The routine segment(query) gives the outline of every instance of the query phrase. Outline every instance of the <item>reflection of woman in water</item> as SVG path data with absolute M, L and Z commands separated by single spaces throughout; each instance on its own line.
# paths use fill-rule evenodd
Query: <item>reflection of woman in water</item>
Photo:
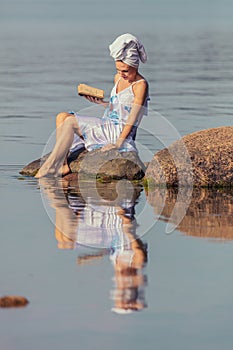
M 128 313 L 132 311 L 143 309 L 146 305 L 144 298 L 144 289 L 146 282 L 143 269 L 147 261 L 147 252 L 146 245 L 136 235 L 136 230 L 137 224 L 134 216 L 135 212 L 134 208 L 136 200 L 140 193 L 141 189 L 133 189 L 131 184 L 129 189 L 128 182 L 122 181 L 118 182 L 119 186 L 117 191 L 112 186 L 107 190 L 107 184 L 97 184 L 97 191 L 106 197 L 91 198 L 84 194 L 85 198 L 89 198 L 85 202 L 82 196 L 77 191 L 76 193 L 67 191 L 65 196 L 62 188 L 56 187 L 60 182 L 55 184 L 56 194 L 51 185 L 46 187 L 46 180 L 43 178 L 43 187 L 50 200 L 50 204 L 56 209 L 56 224 L 55 235 L 58 241 L 58 247 L 62 249 L 74 249 L 80 246 L 95 248 L 95 253 L 78 259 L 78 263 L 83 263 L 107 254 L 109 255 L 114 267 L 115 275 L 115 290 L 112 295 L 115 303 L 113 311 L 120 313 Z
M 135 239 L 135 219 L 126 216 L 124 210 L 119 210 L 117 215 L 121 216 L 122 220 L 122 224 L 123 236 L 121 240 L 115 248 L 113 248 L 110 257 L 111 261 L 112 260 L 115 272 L 115 282 L 116 288 L 112 295 L 115 305 L 112 311 L 122 314 L 123 313 L 128 313 L 141 310 L 146 307 L 145 301 L 144 290 L 146 279 L 143 273 L 143 268 L 147 261 L 147 251 L 146 246 L 139 238 Z

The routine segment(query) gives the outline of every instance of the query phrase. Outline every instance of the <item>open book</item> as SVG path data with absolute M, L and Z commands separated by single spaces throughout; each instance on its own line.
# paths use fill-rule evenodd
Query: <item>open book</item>
M 89 86 L 85 84 L 79 84 L 77 88 L 79 96 L 80 95 L 85 95 L 100 98 L 98 99 L 103 99 L 104 97 L 104 90 L 103 90 Z

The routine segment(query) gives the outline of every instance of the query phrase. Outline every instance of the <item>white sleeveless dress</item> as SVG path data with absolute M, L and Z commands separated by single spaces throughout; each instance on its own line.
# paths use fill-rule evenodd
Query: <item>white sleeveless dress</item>
M 73 143 L 70 149 L 71 153 L 83 147 L 84 147 L 89 151 L 102 147 L 110 143 L 115 144 L 121 133 L 125 125 L 133 104 L 134 96 L 132 86 L 144 79 L 139 80 L 123 90 L 117 93 L 117 88 L 120 78 L 116 83 L 112 89 L 109 104 L 101 118 L 95 117 L 82 116 L 75 112 L 71 112 L 77 119 L 84 141 L 79 136 L 75 134 Z M 136 122 L 127 138 L 119 150 L 120 152 L 131 151 L 137 152 L 135 142 L 137 128 L 144 114 L 147 115 L 147 106 L 149 98 L 147 97 Z

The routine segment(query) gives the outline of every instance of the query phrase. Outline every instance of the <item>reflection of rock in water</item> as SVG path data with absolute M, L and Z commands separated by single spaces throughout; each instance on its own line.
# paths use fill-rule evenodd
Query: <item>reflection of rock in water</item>
M 143 188 L 141 184 L 134 184 L 131 182 L 126 180 L 114 181 L 103 183 L 95 179 L 91 180 L 80 176 L 79 178 L 70 176 L 63 180 L 63 190 L 66 195 L 71 194 L 76 195 L 80 198 L 81 197 L 84 204 L 87 199 L 91 198 L 93 202 L 97 201 L 99 204 L 105 201 L 105 205 L 111 204 L 112 205 L 116 205 L 124 199 L 130 201 L 135 204 Z
M 178 225 L 178 229 L 186 234 L 198 237 L 202 237 L 229 240 L 233 240 L 233 189 L 220 190 L 216 189 L 194 189 L 192 195 L 190 204 L 186 212 L 186 214 Z M 156 188 L 148 193 L 148 201 L 153 207 L 156 215 L 160 215 L 161 220 L 169 221 L 172 212 L 177 200 L 177 190 L 173 189 L 160 189 Z M 181 199 L 180 197 L 180 202 L 185 200 L 186 192 L 184 188 Z

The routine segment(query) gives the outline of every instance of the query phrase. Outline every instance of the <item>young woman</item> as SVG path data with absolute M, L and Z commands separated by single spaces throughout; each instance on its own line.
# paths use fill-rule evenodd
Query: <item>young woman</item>
M 140 59 L 144 64 L 147 59 L 146 53 L 144 47 L 136 37 L 130 34 L 123 34 L 116 39 L 109 47 L 110 51 L 110 55 L 115 61 L 117 73 L 114 79 L 114 84 L 109 103 L 100 99 L 87 96 L 88 101 L 102 105 L 106 108 L 102 118 L 81 116 L 77 113 L 59 113 L 56 120 L 57 134 L 56 143 L 53 150 L 48 158 L 38 171 L 35 177 L 38 178 L 49 175 L 64 175 L 69 174 L 70 170 L 66 160 L 68 154 L 83 146 L 89 151 L 100 147 L 104 151 L 110 150 L 114 148 L 120 151 L 136 151 L 135 140 L 137 128 L 143 116 L 147 113 L 148 90 L 148 83 L 138 70 Z

